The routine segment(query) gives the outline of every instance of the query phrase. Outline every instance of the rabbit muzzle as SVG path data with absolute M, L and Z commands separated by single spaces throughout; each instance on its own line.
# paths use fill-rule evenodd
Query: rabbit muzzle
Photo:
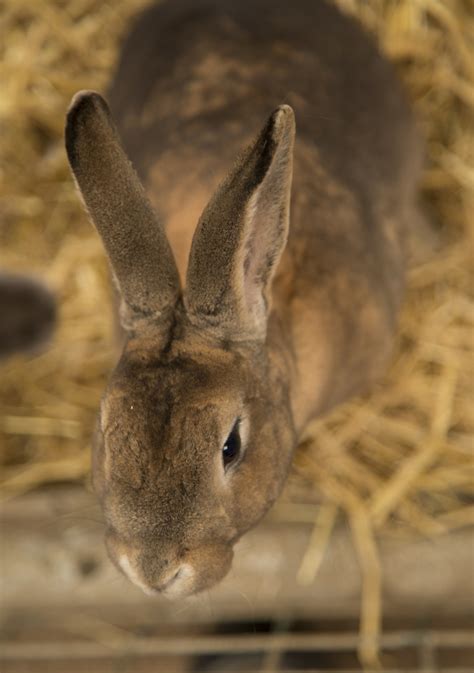
M 151 596 L 160 594 L 170 598 L 179 598 L 188 596 L 209 588 L 219 582 L 228 572 L 232 564 L 233 552 L 231 545 L 223 544 L 204 545 L 193 550 L 187 550 L 181 554 L 144 552 L 121 543 L 112 536 L 106 536 L 106 544 L 109 555 L 116 566 L 130 581 L 141 589 L 146 594 Z

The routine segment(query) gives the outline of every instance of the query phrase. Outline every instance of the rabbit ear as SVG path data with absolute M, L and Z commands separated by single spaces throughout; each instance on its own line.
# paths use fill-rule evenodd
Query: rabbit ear
M 179 276 L 173 255 L 162 226 L 158 220 L 138 178 L 122 147 L 105 100 L 98 93 L 85 91 L 77 94 L 73 99 L 68 113 L 65 133 L 68 158 L 77 183 L 92 220 L 103 240 L 106 249 L 125 304 L 124 327 L 135 325 L 137 319 L 159 319 L 166 309 L 174 306 L 180 293 Z
M 193 239 L 188 268 L 185 301 L 190 320 L 200 325 L 216 327 L 222 337 L 236 339 L 263 339 L 265 335 L 270 296 L 271 281 L 287 240 L 292 172 L 292 155 L 295 130 L 293 110 L 288 106 L 284 105 L 275 110 L 254 143 L 250 146 L 212 198 L 201 217 Z

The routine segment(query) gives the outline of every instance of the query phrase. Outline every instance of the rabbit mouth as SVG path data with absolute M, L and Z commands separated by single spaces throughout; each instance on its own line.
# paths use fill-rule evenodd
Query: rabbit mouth
M 191 566 L 185 563 L 181 565 L 171 577 L 153 588 L 153 594 L 162 594 L 168 596 L 180 596 L 192 593 L 192 589 L 190 586 L 194 572 Z

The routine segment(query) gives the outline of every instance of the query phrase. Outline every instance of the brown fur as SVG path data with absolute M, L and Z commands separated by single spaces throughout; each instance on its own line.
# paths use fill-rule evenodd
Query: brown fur
M 71 164 L 88 209 L 104 241 L 124 302 L 125 349 L 104 396 L 94 452 L 93 479 L 108 523 L 107 544 L 112 560 L 142 588 L 186 595 L 217 583 L 229 569 L 234 542 L 261 518 L 281 490 L 299 434 L 310 419 L 351 395 L 366 389 L 381 372 L 388 357 L 402 293 L 408 231 L 419 219 L 415 199 L 422 152 L 413 121 L 390 67 L 360 28 L 325 2 L 269 0 L 171 0 L 146 10 L 127 39 L 109 97 L 126 150 L 147 188 L 148 202 L 121 148 L 103 100 L 86 92 L 74 101 L 68 117 L 67 144 Z M 239 460 L 224 471 L 221 449 L 237 417 L 244 447 Z M 232 168 L 233 159 L 259 127 L 269 110 L 281 105 Z M 298 130 L 295 149 L 293 113 L 295 109 Z M 175 264 L 161 222 L 175 254 Z M 161 214 L 153 217 L 151 202 Z

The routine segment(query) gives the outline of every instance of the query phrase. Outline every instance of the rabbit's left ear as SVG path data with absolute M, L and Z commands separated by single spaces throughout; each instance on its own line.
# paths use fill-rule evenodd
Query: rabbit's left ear
M 290 106 L 282 105 L 272 114 L 256 140 L 247 150 L 215 194 L 201 216 L 193 240 L 188 267 L 185 301 L 190 320 L 201 327 L 214 327 L 222 337 L 234 339 L 264 339 L 269 308 L 271 281 L 286 243 L 288 233 L 293 149 L 295 131 L 294 114 Z
M 173 310 L 180 294 L 180 284 L 177 267 L 162 224 L 157 217 L 131 164 L 126 156 L 105 100 L 97 92 L 84 91 L 76 94 L 68 111 L 65 134 L 67 154 L 74 176 L 92 220 L 103 240 L 123 301 L 122 319 L 126 328 L 137 327 L 140 323 L 157 322 Z

